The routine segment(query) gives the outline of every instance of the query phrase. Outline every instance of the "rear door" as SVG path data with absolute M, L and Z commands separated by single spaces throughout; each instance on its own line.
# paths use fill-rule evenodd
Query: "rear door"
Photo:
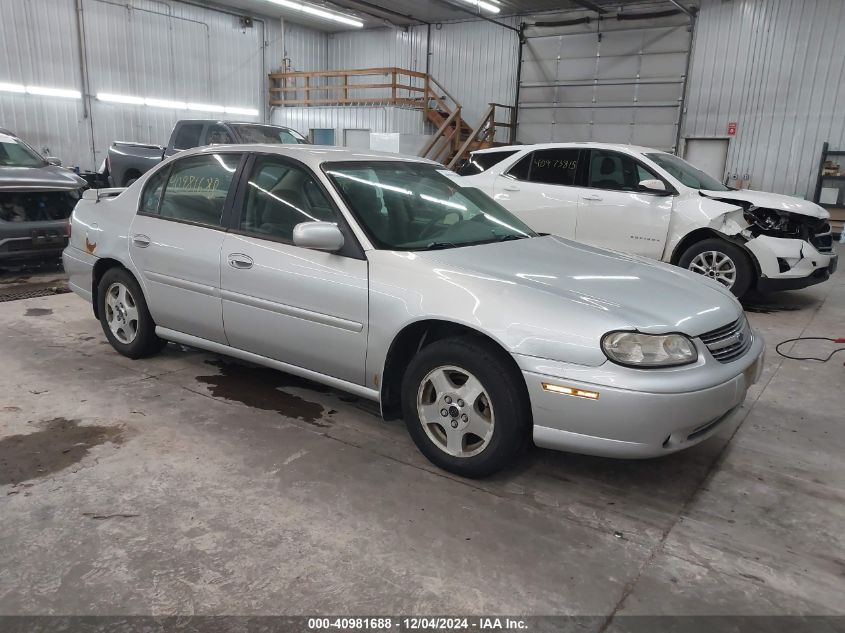
M 506 172 L 495 179 L 494 196 L 497 201 L 520 218 L 536 231 L 575 239 L 580 194 L 579 179 L 582 152 L 577 148 L 554 148 L 537 150 L 521 158 Z
M 579 242 L 659 259 L 663 253 L 671 216 L 674 197 L 641 189 L 638 184 L 643 180 L 652 179 L 663 180 L 668 189 L 672 186 L 630 154 L 602 149 L 587 150 L 585 187 L 581 191 L 581 202 L 578 209 L 576 238 Z
M 363 253 L 321 183 L 307 167 L 297 161 L 277 155 L 256 155 L 247 168 L 240 187 L 229 234 L 224 238 L 221 260 L 222 314 L 230 346 L 356 384 L 364 384 L 368 317 L 368 268 Z M 298 223 L 318 220 L 339 223 L 347 241 L 339 253 L 331 253 L 302 248 L 293 244 L 293 229 Z
M 181 159 L 158 171 L 145 183 L 138 212 L 130 227 L 129 242 L 130 257 L 141 275 L 150 312 L 158 325 L 225 345 L 220 294 L 220 253 L 225 233 L 225 213 L 242 153 L 217 153 L 192 156 Z

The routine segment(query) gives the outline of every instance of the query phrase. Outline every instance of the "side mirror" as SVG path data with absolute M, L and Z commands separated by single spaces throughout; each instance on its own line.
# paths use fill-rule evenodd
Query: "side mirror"
M 315 221 L 300 223 L 294 227 L 293 236 L 293 241 L 296 246 L 317 250 L 331 252 L 335 252 L 341 249 L 344 244 L 344 238 L 342 233 L 336 224 L 328 222 L 323 222 Z
M 59 158 L 55 157 L 51 157 L 47 156 L 49 157 L 45 157 L 45 161 L 46 161 L 48 165 L 57 166 L 61 166 L 62 162 Z
M 668 193 L 664 182 L 658 179 L 647 179 L 639 182 L 639 188 L 644 191 L 658 193 Z

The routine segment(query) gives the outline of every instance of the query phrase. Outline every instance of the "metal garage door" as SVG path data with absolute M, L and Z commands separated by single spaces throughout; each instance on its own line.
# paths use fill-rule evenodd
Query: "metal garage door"
M 523 143 L 582 141 L 629 143 L 674 150 L 676 145 L 691 41 L 691 31 L 686 16 L 641 20 L 618 20 L 615 16 L 586 24 L 562 26 L 531 26 L 526 29 L 520 85 L 517 140 Z

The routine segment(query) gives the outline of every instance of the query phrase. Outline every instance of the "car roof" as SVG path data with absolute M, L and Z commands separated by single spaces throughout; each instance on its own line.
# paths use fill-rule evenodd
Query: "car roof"
M 213 124 L 234 125 L 245 125 L 280 128 L 289 130 L 294 129 L 288 126 L 261 122 L 223 119 L 207 118 L 186 118 L 184 119 L 180 119 L 177 123 Z
M 322 164 L 326 162 L 358 161 L 362 162 L 385 161 L 414 162 L 435 165 L 445 170 L 447 168 L 441 164 L 421 157 L 369 150 L 355 150 L 343 147 L 305 144 L 221 144 L 184 150 L 173 156 L 178 157 L 223 151 L 229 151 L 252 152 L 285 156 L 299 160 L 313 168 L 317 168 Z
M 575 148 L 600 149 L 622 151 L 628 153 L 643 153 L 664 152 L 664 150 L 635 145 L 591 142 L 554 142 L 550 143 L 499 146 L 475 151 L 473 154 L 480 154 L 501 151 L 514 151 L 548 149 Z

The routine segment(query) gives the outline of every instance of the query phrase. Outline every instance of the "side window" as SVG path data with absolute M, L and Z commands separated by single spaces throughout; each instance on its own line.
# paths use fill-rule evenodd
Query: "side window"
M 660 179 L 654 174 L 629 155 L 601 150 L 591 150 L 588 179 L 588 186 L 594 188 L 623 191 L 635 191 L 639 189 L 639 182 L 646 179 Z
M 498 151 L 478 153 L 471 154 L 468 160 L 463 163 L 456 172 L 460 175 L 467 176 L 474 175 L 482 173 L 509 157 L 515 154 L 518 150 L 506 150 L 502 151 Z
M 180 126 L 174 141 L 174 150 L 180 150 L 189 149 L 200 145 L 200 141 L 203 125 L 202 123 L 188 123 Z
M 507 174 L 515 179 L 525 181 L 529 179 L 529 176 L 534 153 L 531 153 L 519 160 L 515 165 L 511 167 Z
M 145 185 L 141 198 L 141 203 L 139 209 L 139 213 L 147 215 L 157 215 L 159 211 L 159 205 L 166 175 L 169 170 L 169 166 L 159 170 L 153 175 L 149 179 Z
M 337 222 L 337 216 L 331 204 L 312 175 L 304 168 L 271 156 L 257 158 L 248 180 L 239 230 L 256 236 L 292 243 L 294 226 L 303 222 L 314 221 Z
M 163 193 L 159 213 L 159 217 L 210 226 L 221 226 L 222 212 L 233 178 L 241 157 L 241 154 L 207 154 L 209 155 L 194 156 L 174 162 Z
M 230 144 L 234 142 L 228 130 L 223 126 L 215 124 L 209 126 L 207 130 L 205 145 L 224 144 Z
M 539 150 L 533 153 L 529 181 L 538 183 L 567 186 L 575 185 L 580 149 L 555 149 Z

